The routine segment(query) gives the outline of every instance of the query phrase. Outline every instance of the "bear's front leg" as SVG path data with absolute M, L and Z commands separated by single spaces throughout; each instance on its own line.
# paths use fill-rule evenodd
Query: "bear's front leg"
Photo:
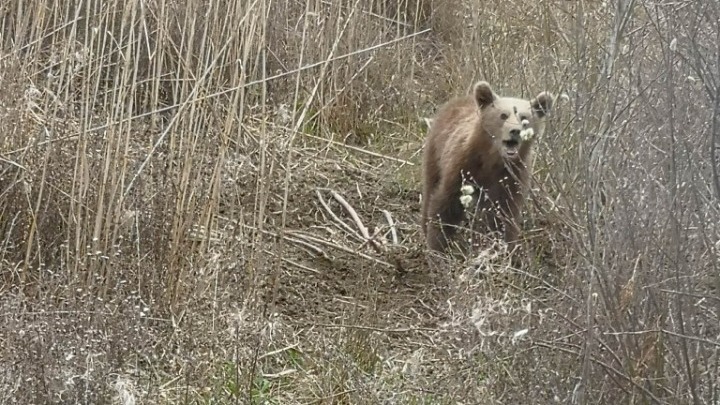
M 447 235 L 444 234 L 443 230 L 443 226 L 438 223 L 439 218 L 435 217 L 430 217 L 427 224 L 426 223 L 427 231 L 426 236 L 428 249 L 432 251 L 443 252 L 447 247 Z
M 430 250 L 439 251 L 446 251 L 450 243 L 454 238 L 457 232 L 457 227 L 462 223 L 463 213 L 463 208 L 459 199 L 459 191 L 451 191 L 446 187 L 439 187 L 428 202 L 427 245 Z

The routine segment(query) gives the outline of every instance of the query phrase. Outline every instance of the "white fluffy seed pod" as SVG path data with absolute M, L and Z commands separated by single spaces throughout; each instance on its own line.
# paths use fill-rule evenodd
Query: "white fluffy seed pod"
M 520 133 L 520 136 L 523 141 L 527 141 L 533 138 L 534 136 L 534 130 L 531 128 L 525 128 L 527 129 L 523 129 Z

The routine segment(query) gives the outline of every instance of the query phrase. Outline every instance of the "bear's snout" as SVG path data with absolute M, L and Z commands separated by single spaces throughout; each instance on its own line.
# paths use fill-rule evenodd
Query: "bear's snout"
M 513 129 L 509 131 L 510 135 L 510 140 L 517 142 L 521 141 L 520 140 L 520 129 Z

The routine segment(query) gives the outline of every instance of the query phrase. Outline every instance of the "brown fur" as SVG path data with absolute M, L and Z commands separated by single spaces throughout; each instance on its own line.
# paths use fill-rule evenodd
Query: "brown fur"
M 439 111 L 433 120 L 426 139 L 423 161 L 423 183 L 422 225 L 426 236 L 428 249 L 438 251 L 446 250 L 455 233 L 455 228 L 463 222 L 464 209 L 460 201 L 463 172 L 468 183 L 481 187 L 483 192 L 479 200 L 477 187 L 473 197 L 472 209 L 486 209 L 485 213 L 475 220 L 475 231 L 504 233 L 504 240 L 509 243 L 516 241 L 519 233 L 518 220 L 529 181 L 533 138 L 543 134 L 546 113 L 552 108 L 553 95 L 543 92 L 531 101 L 527 100 L 497 96 L 487 82 L 478 82 L 474 87 L 472 94 L 450 100 Z M 521 129 L 532 128 L 535 137 L 524 141 L 519 136 Z M 522 119 L 529 121 L 523 126 Z

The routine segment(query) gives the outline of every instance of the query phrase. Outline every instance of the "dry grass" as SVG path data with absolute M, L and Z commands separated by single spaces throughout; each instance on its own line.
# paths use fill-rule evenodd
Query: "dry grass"
M 714 1 L 654 2 L 643 0 L 588 2 L 315 0 L 215 2 L 25 0 L 0 6 L 0 311 L 0 403 L 244 403 L 296 404 L 614 403 L 711 404 L 720 402 L 719 318 L 720 130 L 720 9 Z M 454 260 L 441 267 L 428 267 L 419 226 L 419 166 L 424 130 L 420 121 L 450 96 L 464 92 L 478 79 L 489 80 L 500 93 L 529 97 L 542 89 L 564 95 L 539 146 L 534 185 L 523 231 L 527 260 L 517 269 L 507 256 L 488 250 L 469 261 Z

